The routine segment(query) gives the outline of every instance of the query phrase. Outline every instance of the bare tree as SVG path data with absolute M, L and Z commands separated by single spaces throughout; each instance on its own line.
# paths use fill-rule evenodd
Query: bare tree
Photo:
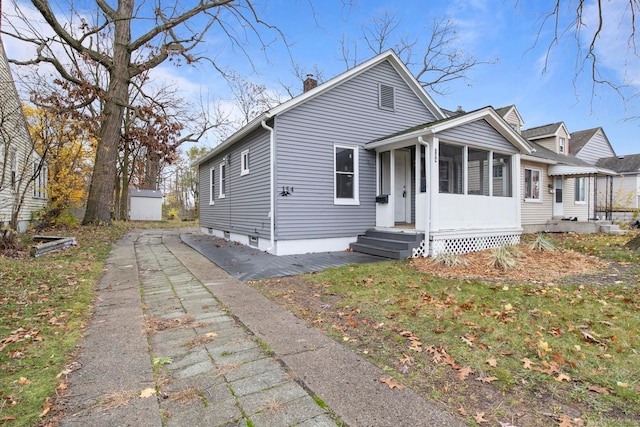
M 629 0 L 612 2 L 576 0 L 555 0 L 541 16 L 534 47 L 539 43 L 546 45 L 546 54 L 543 72 L 547 71 L 553 50 L 558 49 L 561 42 L 565 39 L 572 40 L 575 48 L 575 64 L 574 85 L 581 76 L 587 76 L 591 83 L 591 100 L 595 95 L 598 87 L 610 88 L 624 100 L 637 96 L 639 92 L 628 83 L 637 77 L 628 75 L 624 72 L 620 73 L 611 72 L 610 64 L 607 64 L 607 51 L 615 50 L 615 56 L 625 68 L 631 62 L 640 59 L 637 42 L 636 17 L 640 16 L 640 0 Z M 621 46 L 613 46 L 609 37 L 615 33 Z M 561 53 L 566 56 L 566 49 Z
M 422 34 L 418 37 L 399 33 L 401 25 L 401 19 L 394 14 L 384 10 L 370 20 L 368 24 L 362 26 L 362 37 L 365 47 L 365 51 L 375 54 L 379 54 L 389 49 L 393 49 L 413 73 L 421 85 L 438 94 L 446 94 L 448 89 L 447 85 L 455 80 L 466 79 L 468 71 L 482 64 L 489 64 L 493 61 L 481 61 L 476 59 L 471 55 L 458 48 L 457 44 L 459 40 L 453 23 L 445 19 L 433 20 L 429 31 Z M 340 43 L 343 61 L 348 69 L 356 65 L 359 61 L 360 44 L 356 41 L 352 42 L 344 35 Z
M 251 0 L 223 0 L 199 1 L 195 6 L 185 7 L 179 1 L 158 1 L 153 8 L 141 3 L 136 7 L 135 0 L 118 0 L 115 8 L 103 0 L 96 0 L 97 7 L 90 21 L 74 9 L 75 3 L 68 4 L 71 13 L 81 17 L 78 26 L 61 21 L 48 0 L 32 0 L 32 3 L 56 35 L 51 37 L 39 33 L 27 23 L 28 32 L 13 25 L 9 33 L 6 29 L 2 32 L 36 47 L 37 55 L 33 60 L 13 63 L 24 65 L 48 64 L 54 67 L 62 79 L 79 86 L 88 84 L 70 58 L 87 58 L 105 69 L 108 81 L 95 88 L 100 100 L 101 122 L 98 145 L 84 223 L 110 223 L 116 173 L 116 165 L 125 110 L 129 104 L 129 89 L 135 78 L 168 60 L 181 64 L 190 64 L 205 59 L 218 69 L 214 60 L 198 56 L 196 50 L 207 32 L 215 29 L 227 38 L 230 44 L 244 52 L 244 45 L 253 37 L 266 46 L 259 31 L 263 28 L 279 32 L 259 19 Z M 147 30 L 133 38 L 132 31 L 134 26 Z M 19 13 L 19 6 L 14 0 L 13 4 L 18 13 L 9 20 L 25 16 Z M 67 59 L 60 55 L 60 46 L 67 54 Z

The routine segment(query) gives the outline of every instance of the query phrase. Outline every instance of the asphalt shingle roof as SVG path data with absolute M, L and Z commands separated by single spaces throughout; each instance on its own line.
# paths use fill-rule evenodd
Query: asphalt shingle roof
M 604 168 L 613 170 L 619 173 L 638 173 L 640 170 L 640 154 L 634 154 L 630 155 L 602 158 L 596 162 L 596 166 Z
M 534 139 L 549 135 L 554 135 L 562 125 L 562 121 L 557 123 L 549 124 L 533 128 L 527 129 L 522 131 L 522 136 L 526 139 L 531 140 L 529 139 Z
M 597 132 L 601 128 L 597 127 L 599 128 L 595 128 L 578 131 L 571 133 L 571 137 L 569 143 L 569 152 L 575 156 L 584 146 Z

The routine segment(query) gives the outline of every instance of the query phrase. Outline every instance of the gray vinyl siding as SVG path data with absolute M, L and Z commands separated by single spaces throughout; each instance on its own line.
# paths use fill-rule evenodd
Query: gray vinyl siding
M 416 125 L 431 121 L 435 118 L 405 83 L 388 62 L 383 62 L 317 97 L 306 102 L 276 118 L 275 126 L 277 138 L 276 188 L 293 187 L 295 191 L 288 197 L 276 196 L 276 236 L 278 240 L 323 238 L 353 236 L 375 225 L 376 166 L 375 152 L 363 150 L 363 145 L 370 141 Z M 359 206 L 334 205 L 334 144 L 358 147 L 359 167 Z M 395 112 L 378 108 L 378 91 L 380 83 L 393 86 L 395 90 Z
M 583 147 L 579 152 L 576 157 L 591 164 L 595 164 L 599 160 L 597 159 L 616 156 L 600 129 Z
M 266 130 L 260 129 L 251 134 L 241 142 L 222 152 L 212 159 L 200 165 L 199 181 L 200 187 L 200 226 L 245 235 L 253 235 L 263 238 L 270 238 L 270 227 L 269 212 L 270 206 L 269 191 L 269 134 Z M 230 155 L 230 162 L 227 168 L 225 197 L 220 199 L 220 168 L 223 158 Z M 241 153 L 249 148 L 249 174 L 241 176 Z M 210 168 L 215 167 L 214 186 L 214 204 L 210 205 Z
M 507 153 L 518 153 L 517 149 L 510 143 L 488 123 L 484 120 L 478 120 L 478 121 L 446 130 L 437 134 L 438 138 L 443 142 L 452 142 L 459 143 L 479 148 Z

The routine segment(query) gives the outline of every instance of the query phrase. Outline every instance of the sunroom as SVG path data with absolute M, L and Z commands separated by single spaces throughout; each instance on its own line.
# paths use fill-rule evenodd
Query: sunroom
M 444 253 L 466 253 L 507 244 L 518 244 L 522 232 L 520 205 L 520 153 L 531 153 L 531 147 L 490 107 L 421 126 L 368 144 L 366 148 L 376 151 L 377 186 L 376 211 L 376 228 L 401 231 L 413 230 L 425 235 L 422 254 L 435 256 Z

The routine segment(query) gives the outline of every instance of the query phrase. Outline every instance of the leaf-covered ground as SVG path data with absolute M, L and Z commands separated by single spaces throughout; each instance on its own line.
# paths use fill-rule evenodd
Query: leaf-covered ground
M 534 251 L 526 244 L 519 245 L 516 266 L 508 271 L 488 266 L 492 260 L 491 251 L 463 256 L 466 265 L 446 267 L 429 259 L 344 267 L 315 274 L 262 281 L 252 284 L 273 299 L 383 369 L 388 376 L 382 379 L 389 387 L 410 386 L 429 399 L 473 425 L 527 426 L 554 425 L 634 426 L 640 424 L 640 296 L 638 289 L 638 255 L 622 247 L 629 237 L 558 235 L 555 242 L 566 249 L 549 252 Z

